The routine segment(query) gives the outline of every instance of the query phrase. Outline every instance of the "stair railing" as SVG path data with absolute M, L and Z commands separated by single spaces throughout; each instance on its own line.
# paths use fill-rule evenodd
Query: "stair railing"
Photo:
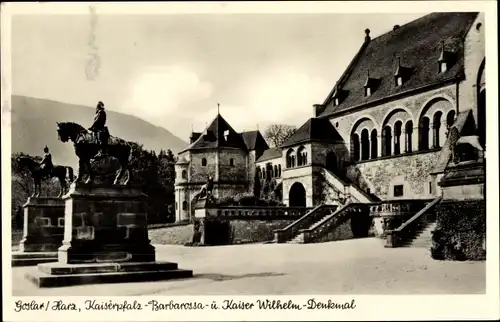
M 274 230 L 275 238 L 276 243 L 284 243 L 291 239 L 298 234 L 300 230 L 308 227 L 318 220 L 322 216 L 324 215 L 323 210 L 326 207 L 333 207 L 322 204 L 320 204 L 300 218 L 284 228 L 280 229 Z
M 426 216 L 429 216 L 428 211 L 441 201 L 442 197 L 437 197 L 429 203 L 423 208 L 419 211 L 413 216 L 397 228 L 386 232 L 386 241 L 385 248 L 391 248 L 400 247 L 404 243 L 407 238 L 411 237 L 412 233 L 416 231 L 421 223 L 421 222 L 426 220 Z

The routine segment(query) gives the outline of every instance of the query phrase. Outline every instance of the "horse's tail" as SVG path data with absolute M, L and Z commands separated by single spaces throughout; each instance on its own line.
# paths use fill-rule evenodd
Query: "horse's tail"
M 69 166 L 66 167 L 67 172 L 67 176 L 68 176 L 70 181 L 72 182 L 74 179 L 74 177 L 73 168 Z

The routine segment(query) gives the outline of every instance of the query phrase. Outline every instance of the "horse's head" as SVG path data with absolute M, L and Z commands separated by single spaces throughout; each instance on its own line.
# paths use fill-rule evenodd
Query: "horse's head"
M 58 139 L 63 142 L 67 142 L 69 139 L 69 135 L 67 129 L 66 123 L 61 123 L 57 122 L 57 127 Z
M 57 128 L 58 136 L 59 140 L 63 142 L 67 142 L 70 140 L 74 140 L 78 134 L 82 132 L 86 132 L 85 128 L 84 128 L 78 124 L 71 122 L 57 122 Z
M 18 156 L 17 158 L 16 156 L 16 161 L 19 165 L 21 168 L 25 168 L 32 169 L 37 163 L 35 160 L 29 157 L 25 156 Z

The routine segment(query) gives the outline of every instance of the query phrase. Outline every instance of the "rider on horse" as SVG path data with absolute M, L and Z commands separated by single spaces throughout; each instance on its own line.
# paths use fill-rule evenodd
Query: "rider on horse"
M 46 145 L 44 148 L 44 154 L 43 158 L 40 162 L 40 168 L 45 176 L 49 175 L 54 166 L 52 161 L 52 157 L 50 153 L 49 154 L 49 149 Z
M 93 125 L 88 129 L 95 133 L 98 143 L 100 146 L 100 150 L 96 156 L 97 157 L 101 157 L 107 155 L 107 145 L 109 136 L 108 131 L 106 126 L 106 114 L 104 110 L 104 103 L 100 100 L 97 105 Z

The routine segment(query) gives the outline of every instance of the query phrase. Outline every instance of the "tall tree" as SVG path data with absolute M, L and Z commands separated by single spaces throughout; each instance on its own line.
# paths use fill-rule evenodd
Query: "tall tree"
M 266 128 L 264 132 L 264 136 L 268 143 L 273 147 L 277 147 L 281 146 L 284 142 L 294 134 L 296 130 L 297 130 L 295 126 L 288 125 L 284 124 L 273 124 Z

